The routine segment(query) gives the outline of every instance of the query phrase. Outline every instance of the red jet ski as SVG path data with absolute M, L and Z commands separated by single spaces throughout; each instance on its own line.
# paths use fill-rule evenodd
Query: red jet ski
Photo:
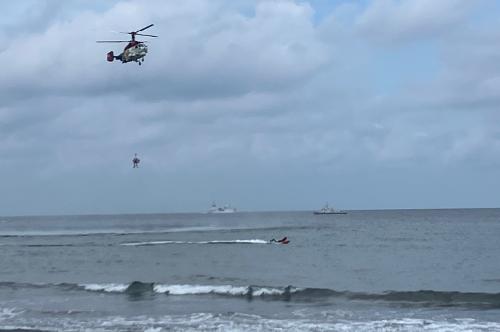
M 270 243 L 274 243 L 287 244 L 290 242 L 287 238 L 288 237 L 285 237 L 279 240 L 275 240 L 274 238 L 270 240 Z

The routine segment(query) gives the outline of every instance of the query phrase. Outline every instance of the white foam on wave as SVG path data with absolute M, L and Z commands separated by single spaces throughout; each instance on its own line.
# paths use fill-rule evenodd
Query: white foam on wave
M 397 332 L 411 332 L 430 331 L 434 332 L 491 331 L 500 331 L 500 323 L 480 321 L 472 319 L 463 322 L 455 320 L 449 321 L 406 318 L 359 321 L 345 320 L 319 321 L 315 319 L 280 319 L 266 318 L 259 315 L 238 313 L 228 315 L 206 314 L 189 315 L 178 317 L 174 316 L 160 318 L 157 322 L 160 326 L 173 327 L 174 331 L 287 331 L 342 331 L 369 332 L 374 331 Z
M 472 319 L 465 321 L 453 320 L 449 321 L 445 320 L 418 319 L 408 318 L 358 321 L 340 319 L 320 321 L 311 317 L 305 318 L 289 318 L 285 319 L 269 318 L 254 314 L 234 313 L 229 315 L 206 313 L 195 313 L 184 315 L 170 315 L 156 318 L 136 317 L 115 317 L 100 326 L 110 326 L 124 328 L 134 327 L 144 331 L 161 328 L 171 331 L 232 331 L 236 332 L 243 331 L 289 331 L 293 332 L 314 331 L 325 331 L 366 332 L 376 331 L 395 332 L 411 332 L 430 331 L 435 332 L 500 331 L 500 323 L 496 322 L 479 321 Z
M 158 293 L 166 293 L 172 295 L 198 295 L 207 294 L 230 295 L 246 295 L 250 288 L 243 286 L 219 285 L 163 285 L 159 284 L 154 286 L 154 291 Z
M 268 287 L 246 286 L 220 285 L 172 284 L 153 284 L 153 291 L 158 294 L 179 295 L 204 295 L 209 294 L 233 296 L 247 296 L 247 295 L 256 297 L 263 296 L 278 296 L 283 295 L 287 292 L 294 293 L 300 290 L 300 288 L 280 288 Z M 112 293 L 124 293 L 129 288 L 131 284 L 117 283 L 93 283 L 91 284 L 78 284 L 78 286 L 88 291 Z
M 286 292 L 285 291 L 280 289 L 274 288 L 269 288 L 263 287 L 261 288 L 254 288 L 252 292 L 252 296 L 265 296 L 282 295 Z M 292 289 L 291 288 L 290 293 L 293 293 L 297 291 L 297 289 Z
M 0 308 L 0 322 L 5 320 L 13 318 L 17 316 L 23 312 L 15 308 Z
M 269 241 L 264 240 L 260 239 L 244 239 L 240 240 L 223 240 L 201 241 L 170 241 L 172 240 L 158 241 L 136 242 L 123 243 L 120 245 L 127 246 L 151 246 L 155 245 L 178 244 L 269 244 Z
M 147 315 L 109 316 L 83 320 L 73 317 L 50 316 L 44 318 L 43 322 L 37 317 L 23 317 L 22 324 L 27 326 L 20 326 L 19 318 L 14 317 L 12 322 L 3 322 L 0 328 L 9 330 L 28 329 L 71 331 L 142 331 L 146 332 L 171 331 L 246 331 L 288 331 L 292 332 L 313 331 L 328 331 L 363 332 L 374 331 L 397 332 L 430 331 L 435 332 L 500 331 L 500 322 L 487 321 L 470 318 L 431 319 L 402 317 L 389 319 L 345 319 L 345 315 L 337 316 L 333 312 L 324 319 L 318 319 L 314 310 L 308 315 L 303 313 L 299 316 L 294 315 L 286 318 L 266 317 L 257 314 L 239 313 L 195 313 L 176 315 L 152 316 Z M 11 313 L 12 309 L 8 309 L 6 313 Z M 1 314 L 5 309 L 0 309 Z
M 153 288 L 156 293 L 163 293 L 171 295 L 196 295 L 213 294 L 220 295 L 243 296 L 250 295 L 254 297 L 263 296 L 278 296 L 283 295 L 287 292 L 294 293 L 301 290 L 300 288 L 278 288 L 268 287 L 246 286 L 220 285 L 191 285 L 187 284 L 181 285 L 174 285 L 156 284 Z
M 95 291 L 114 292 L 125 292 L 129 286 L 129 284 L 109 283 L 105 283 L 103 284 L 81 284 L 77 285 L 89 291 Z

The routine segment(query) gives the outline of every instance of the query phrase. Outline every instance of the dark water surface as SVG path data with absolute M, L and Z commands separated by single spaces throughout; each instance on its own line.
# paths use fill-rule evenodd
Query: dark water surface
M 184 214 L 35 217 L 0 217 L 0 330 L 26 329 L 48 331 L 262 331 L 500 331 L 500 209 L 470 209 L 466 210 L 421 210 L 351 211 L 346 215 L 330 215 L 316 216 L 309 212 L 241 213 L 219 215 Z M 270 244 L 269 239 L 287 236 L 291 242 L 287 245 Z

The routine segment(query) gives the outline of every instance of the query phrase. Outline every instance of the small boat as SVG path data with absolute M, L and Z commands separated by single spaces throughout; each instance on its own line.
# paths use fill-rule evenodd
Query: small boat
M 236 208 L 233 208 L 228 205 L 224 205 L 223 207 L 217 207 L 216 203 L 214 202 L 213 202 L 211 207 L 208 211 L 207 213 L 215 213 L 213 214 L 220 213 L 234 213 L 237 211 Z
M 329 207 L 328 203 L 326 203 L 324 207 L 319 210 L 312 212 L 317 215 L 332 214 L 347 214 L 347 211 L 341 210 L 337 210 L 333 208 Z

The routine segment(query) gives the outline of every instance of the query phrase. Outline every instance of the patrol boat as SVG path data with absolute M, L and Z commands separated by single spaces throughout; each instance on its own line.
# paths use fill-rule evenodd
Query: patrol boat
M 223 207 L 217 207 L 216 203 L 214 202 L 213 202 L 211 207 L 208 211 L 207 213 L 234 213 L 237 211 L 236 208 L 233 208 L 228 205 L 224 205 Z
M 337 210 L 333 208 L 329 207 L 328 203 L 326 203 L 324 207 L 319 210 L 312 212 L 317 215 L 332 214 L 347 214 L 347 211 L 341 210 Z

